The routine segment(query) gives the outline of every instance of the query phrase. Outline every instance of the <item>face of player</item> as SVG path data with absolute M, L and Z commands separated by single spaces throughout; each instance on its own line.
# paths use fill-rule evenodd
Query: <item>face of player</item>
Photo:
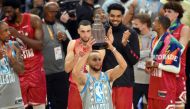
M 91 53 L 89 57 L 88 62 L 90 69 L 91 69 L 96 72 L 100 71 L 102 66 L 102 61 L 100 55 L 100 53 L 96 52 L 92 52 L 94 53 Z
M 80 27 L 78 29 L 78 34 L 79 34 L 82 41 L 84 42 L 88 42 L 88 41 L 90 38 L 92 33 L 91 32 L 91 25 L 83 26 L 85 25 L 80 25 Z
M 1 25 L 0 33 L 0 37 L 2 41 L 5 41 L 9 39 L 10 31 L 9 33 L 9 28 L 8 24 L 4 23 Z
M 111 10 L 108 16 L 109 17 L 109 21 L 113 27 L 114 25 L 115 27 L 119 25 L 122 21 L 123 16 L 121 11 L 117 10 Z
M 5 15 L 6 19 L 7 17 L 8 22 L 12 23 L 16 23 L 15 22 L 17 18 L 16 12 L 20 10 L 18 8 L 16 9 L 12 8 L 14 7 L 9 6 L 5 6 L 4 8 L 3 6 L 3 11 Z
M 169 18 L 171 22 L 175 21 L 177 18 L 179 14 L 178 13 L 171 9 L 165 9 L 165 11 L 164 15 Z
M 153 31 L 154 31 L 158 32 L 160 29 L 161 25 L 158 20 L 158 17 L 156 17 L 153 23 Z

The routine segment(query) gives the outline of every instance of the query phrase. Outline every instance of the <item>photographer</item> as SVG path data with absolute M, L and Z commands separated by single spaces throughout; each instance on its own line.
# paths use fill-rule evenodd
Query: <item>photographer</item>
M 77 23 L 76 10 L 77 6 L 78 8 L 79 2 L 81 0 L 66 0 L 64 1 L 58 1 L 58 3 L 61 9 L 60 10 L 59 15 L 58 13 L 57 17 L 63 24 L 68 30 L 72 37 L 72 39 L 75 39 L 79 38 L 77 32 Z
M 77 22 L 80 22 L 82 20 L 87 20 L 91 22 L 92 24 L 93 20 L 92 17 L 93 19 L 93 11 L 94 7 L 93 9 L 94 1 L 95 0 L 83 0 L 82 4 L 77 7 L 76 10 Z

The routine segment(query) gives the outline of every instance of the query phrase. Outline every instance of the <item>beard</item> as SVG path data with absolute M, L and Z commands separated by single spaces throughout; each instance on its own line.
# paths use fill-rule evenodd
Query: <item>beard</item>
M 109 21 L 109 23 L 112 27 L 113 31 L 114 30 L 123 23 L 120 21 L 115 21 L 118 23 L 116 24 L 112 22 L 116 22 L 114 21 Z
M 93 66 L 89 65 L 90 68 L 96 72 L 100 71 L 101 70 L 101 66 L 100 68 L 97 68 Z
M 81 38 L 81 41 L 85 43 L 87 43 L 88 42 L 90 38 L 89 38 L 86 40 Z
M 15 23 L 17 17 L 15 13 L 13 16 L 9 17 L 8 18 L 8 22 L 13 23 Z

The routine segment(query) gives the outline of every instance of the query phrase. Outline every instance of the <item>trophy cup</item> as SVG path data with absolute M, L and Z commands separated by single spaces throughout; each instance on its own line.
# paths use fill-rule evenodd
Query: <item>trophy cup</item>
M 105 29 L 100 19 L 100 17 L 97 13 L 94 20 L 94 23 L 92 25 L 92 35 L 93 37 L 96 41 L 96 43 L 91 47 L 96 50 L 103 49 L 107 48 L 108 45 L 105 41 Z

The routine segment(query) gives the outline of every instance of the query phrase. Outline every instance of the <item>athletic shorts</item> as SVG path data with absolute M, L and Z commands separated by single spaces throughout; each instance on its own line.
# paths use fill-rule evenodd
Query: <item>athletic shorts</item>
M 167 96 L 158 98 L 150 98 L 149 96 L 148 101 L 148 109 L 175 109 L 175 97 L 176 91 L 171 92 L 173 91 L 168 91 Z
M 76 84 L 72 82 L 70 82 L 69 94 L 68 99 L 68 109 L 82 109 L 82 102 L 78 88 Z
M 174 99 L 164 100 L 155 99 L 149 98 L 148 101 L 148 109 L 175 109 L 175 100 Z
M 132 105 L 133 99 L 132 101 L 133 97 L 133 88 L 131 87 L 113 87 L 112 90 L 112 95 L 113 105 L 115 109 L 132 109 Z
M 183 107 L 186 102 L 186 92 L 187 94 L 186 87 L 186 81 L 185 77 L 183 77 L 179 76 L 181 77 L 176 77 L 177 81 L 177 86 L 176 90 L 177 88 L 176 93 L 176 101 L 175 99 L 176 106 L 179 106 L 183 105 Z
M 39 69 L 33 72 L 27 72 L 21 75 L 19 75 L 19 79 L 20 81 L 21 91 L 22 95 L 25 106 L 25 107 L 29 105 L 34 105 L 45 104 L 46 102 L 46 83 L 45 72 L 43 68 L 39 68 Z

